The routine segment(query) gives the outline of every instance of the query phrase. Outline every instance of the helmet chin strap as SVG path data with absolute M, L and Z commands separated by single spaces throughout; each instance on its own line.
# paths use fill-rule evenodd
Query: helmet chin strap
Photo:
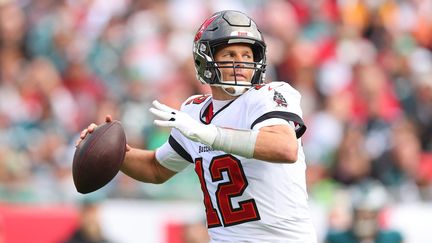
M 244 81 L 239 81 L 235 80 L 231 81 L 225 81 L 222 79 L 222 75 L 220 72 L 220 70 L 218 70 L 218 76 L 220 77 L 221 83 L 226 83 L 224 84 L 217 84 L 214 86 L 220 86 L 224 92 L 231 96 L 236 97 L 240 96 L 241 95 L 247 91 L 250 88 L 251 84 L 250 82 Z M 236 69 L 233 63 L 234 76 L 236 72 Z M 236 84 L 245 85 L 243 86 L 237 86 Z M 233 85 L 228 84 L 230 83 L 233 83 Z M 253 74 L 254 76 L 255 74 L 255 70 Z M 216 66 L 218 65 L 216 64 L 215 64 Z
M 251 87 L 243 86 L 238 86 L 224 85 L 219 86 L 225 91 L 228 95 L 236 97 L 241 95 L 249 89 Z
M 250 82 L 242 81 L 236 81 L 238 82 L 232 81 L 233 82 L 239 84 L 244 85 L 246 86 L 241 86 L 225 84 L 218 84 L 217 86 L 221 87 L 224 92 L 231 96 L 236 97 L 241 95 L 247 91 L 250 87 L 245 85 L 250 85 Z M 226 81 L 221 81 L 226 83 L 228 82 Z

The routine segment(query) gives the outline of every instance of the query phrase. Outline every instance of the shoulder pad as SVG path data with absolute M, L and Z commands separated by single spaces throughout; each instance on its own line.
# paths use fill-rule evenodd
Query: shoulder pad
M 253 91 L 258 91 L 261 93 L 269 93 L 270 91 L 273 92 L 276 88 L 280 93 L 281 91 L 285 92 L 294 90 L 294 88 L 287 83 L 282 81 L 277 81 L 273 82 L 272 82 L 260 85 L 254 86 Z
M 182 107 L 193 104 L 200 104 L 204 102 L 206 100 L 212 95 L 209 94 L 203 94 L 199 95 L 194 95 L 190 97 L 184 102 L 183 101 Z

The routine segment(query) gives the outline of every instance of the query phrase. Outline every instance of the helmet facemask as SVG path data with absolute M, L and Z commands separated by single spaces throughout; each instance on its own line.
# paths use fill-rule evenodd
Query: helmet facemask
M 226 61 L 216 62 L 210 62 L 209 69 L 215 68 L 216 69 L 215 73 L 219 82 L 212 86 L 220 86 L 228 94 L 232 96 L 238 96 L 242 94 L 246 91 L 252 86 L 254 85 L 253 80 L 257 71 L 257 64 L 254 62 L 246 62 Z M 252 77 L 248 80 L 237 80 L 238 69 L 246 70 L 253 70 Z M 222 73 L 222 69 L 232 69 L 233 74 L 233 78 L 228 80 L 224 80 Z

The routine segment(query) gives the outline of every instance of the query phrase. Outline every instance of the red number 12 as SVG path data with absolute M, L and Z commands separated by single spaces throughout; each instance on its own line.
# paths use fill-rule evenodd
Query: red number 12
M 226 172 L 229 180 L 219 184 L 215 193 L 217 204 L 217 206 L 221 216 L 223 224 L 226 227 L 251 221 L 260 220 L 260 216 L 254 199 L 250 199 L 239 202 L 239 208 L 233 208 L 231 199 L 234 197 L 241 196 L 247 187 L 248 183 L 241 164 L 239 160 L 230 154 L 226 154 L 220 156 L 214 157 L 210 163 L 209 170 L 211 176 L 212 182 L 217 182 L 223 180 L 222 172 Z M 195 170 L 199 178 L 204 196 L 204 201 L 206 212 L 208 228 L 222 226 L 222 224 L 219 216 L 211 201 L 204 176 L 204 169 L 202 165 L 202 158 L 197 158 L 195 161 Z

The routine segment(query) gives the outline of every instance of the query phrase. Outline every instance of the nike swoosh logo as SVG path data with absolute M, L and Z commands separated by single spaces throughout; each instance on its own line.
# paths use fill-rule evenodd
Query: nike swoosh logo
M 274 89 L 275 88 L 282 86 L 284 84 L 281 84 L 277 86 L 272 88 L 273 87 L 268 86 L 268 91 L 270 91 Z

